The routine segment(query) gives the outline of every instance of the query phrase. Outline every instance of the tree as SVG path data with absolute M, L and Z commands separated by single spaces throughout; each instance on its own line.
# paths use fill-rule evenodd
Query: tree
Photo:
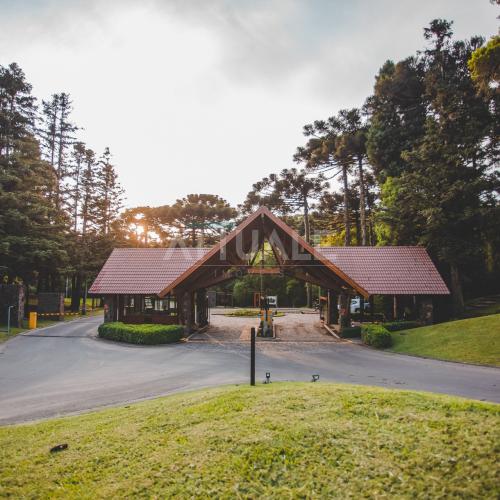
M 187 244 L 193 246 L 209 244 L 213 244 L 226 230 L 232 226 L 232 222 L 236 215 L 235 209 L 231 207 L 227 201 L 217 195 L 205 194 L 189 194 L 185 197 L 177 200 L 175 204 L 171 206 L 159 207 L 157 212 L 160 217 L 166 224 L 175 227 L 179 237 Z
M 493 117 L 487 103 L 477 94 L 467 66 L 470 56 L 483 42 L 475 36 L 469 41 L 452 41 L 451 23 L 445 20 L 434 20 L 424 31 L 424 37 L 432 43 L 417 59 L 406 60 L 397 75 L 392 65 L 385 65 L 376 81 L 375 94 L 368 104 L 372 112 L 372 128 L 369 134 L 369 149 L 378 179 L 382 182 L 379 216 L 387 230 L 380 231 L 390 242 L 398 244 L 424 244 L 435 258 L 449 268 L 450 284 L 456 315 L 463 310 L 462 274 L 465 269 L 477 267 L 472 265 L 483 254 L 485 227 L 498 226 L 494 219 L 498 204 L 498 174 L 494 168 L 495 142 L 492 137 Z M 408 109 L 400 99 L 402 95 L 407 95 L 412 109 Z M 407 124 L 402 133 L 396 129 L 406 122 Z M 392 144 L 392 148 L 384 149 L 384 144 Z
M 123 194 L 124 192 L 118 181 L 118 177 L 114 167 L 111 163 L 111 154 L 109 148 L 106 148 L 98 163 L 95 175 L 96 179 L 96 221 L 100 228 L 101 234 L 106 235 L 110 232 L 111 225 L 117 218 L 122 207 Z
M 82 203 L 80 212 L 81 228 L 81 234 L 85 236 L 92 224 L 96 222 L 97 214 L 98 191 L 97 187 L 96 176 L 97 164 L 94 151 L 88 148 L 85 148 L 83 162 L 84 160 L 84 169 L 82 173 L 81 186 L 81 195 Z
M 48 195 L 53 187 L 53 178 L 50 165 L 41 159 L 39 144 L 34 135 L 36 109 L 35 100 L 31 94 L 31 87 L 20 67 L 14 63 L 6 67 L 0 67 L 0 241 L 0 257 L 7 270 L 9 282 L 18 278 L 28 284 L 36 285 L 40 289 L 46 289 L 56 285 L 59 270 L 66 264 L 68 257 L 64 243 L 66 234 L 64 226 L 53 222 L 64 220 L 64 215 L 50 202 Z
M 86 152 L 85 144 L 81 142 L 78 142 L 74 144 L 72 152 L 72 162 L 70 166 L 70 175 L 73 182 L 70 191 L 70 205 L 73 224 L 72 225 L 75 232 L 78 230 L 79 215 L 80 215 L 79 211 L 81 203 L 81 194 L 83 172 L 85 160 Z
M 59 94 L 53 94 L 50 101 L 43 101 L 42 121 L 43 126 L 40 132 L 45 147 L 46 157 L 50 162 L 56 178 L 56 183 L 54 196 L 56 207 L 60 208 L 65 204 L 68 191 L 66 184 L 66 180 L 68 176 L 68 150 L 75 141 L 74 134 L 78 128 L 70 120 L 70 115 L 72 111 L 72 103 L 69 94 L 63 92 Z
M 491 93 L 498 94 L 500 83 L 500 37 L 498 35 L 491 38 L 487 44 L 473 51 L 468 62 L 468 66 L 473 80 L 481 92 L 487 95 Z
M 340 110 L 337 116 L 332 116 L 327 121 L 319 120 L 304 127 L 304 135 L 310 138 L 305 147 L 299 147 L 294 157 L 295 161 L 304 163 L 308 170 L 323 173 L 331 173 L 331 179 L 341 174 L 344 206 L 344 244 L 347 246 L 351 244 L 351 209 L 349 197 L 349 176 L 355 163 L 357 167 L 359 192 L 361 236 L 361 244 L 365 245 L 367 241 L 366 198 L 366 188 L 364 176 L 364 166 L 366 162 L 366 125 L 362 122 L 360 110 L 354 108 L 349 110 Z

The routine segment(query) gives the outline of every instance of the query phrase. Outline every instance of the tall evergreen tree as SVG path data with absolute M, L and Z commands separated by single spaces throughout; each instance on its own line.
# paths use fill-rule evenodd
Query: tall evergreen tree
M 41 137 L 44 145 L 45 156 L 52 166 L 56 180 L 54 196 L 55 203 L 57 208 L 65 208 L 69 189 L 67 183 L 69 172 L 68 158 L 70 148 L 75 141 L 74 133 L 78 129 L 75 124 L 70 121 L 70 117 L 72 110 L 72 102 L 68 93 L 52 94 L 50 101 L 43 101 Z
M 51 203 L 47 195 L 53 187 L 53 178 L 50 165 L 41 159 L 39 144 L 34 135 L 36 108 L 30 85 L 21 69 L 14 63 L 6 67 L 0 67 L 0 241 L 0 258 L 10 280 L 21 279 L 26 283 L 36 285 L 40 289 L 57 286 L 58 272 L 66 263 L 68 256 L 64 245 L 65 227 L 54 223 L 55 220 L 63 221 L 63 215 Z
M 98 163 L 96 174 L 96 221 L 99 226 L 101 234 L 108 235 L 110 231 L 111 225 L 117 218 L 122 207 L 123 197 L 124 192 L 118 180 L 118 176 L 111 162 L 111 154 L 109 148 L 106 148 Z
M 369 134 L 369 150 L 378 178 L 382 182 L 380 218 L 389 230 L 385 233 L 393 244 L 425 244 L 437 259 L 448 266 L 455 311 L 459 315 L 463 308 L 462 275 L 483 252 L 485 228 L 496 224 L 493 218 L 499 200 L 493 195 L 498 186 L 498 174 L 491 160 L 490 148 L 493 116 L 487 104 L 477 93 L 467 67 L 471 55 L 483 42 L 477 36 L 469 41 L 452 41 L 451 23 L 444 20 L 434 20 L 424 31 L 424 37 L 432 43 L 418 58 L 382 68 L 375 87 L 375 94 L 368 104 L 372 111 L 372 127 Z M 410 99 L 401 102 L 401 95 L 406 95 Z M 395 70 L 398 66 L 402 74 L 398 76 Z

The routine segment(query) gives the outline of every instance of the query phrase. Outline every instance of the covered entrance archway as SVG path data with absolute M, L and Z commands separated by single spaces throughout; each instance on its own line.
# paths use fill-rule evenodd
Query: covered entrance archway
M 262 207 L 246 219 L 232 232 L 226 236 L 197 262 L 166 287 L 157 295 L 161 298 L 173 293 L 178 299 L 180 320 L 190 332 L 195 326 L 203 326 L 209 321 L 202 303 L 208 288 L 247 274 L 273 274 L 280 273 L 319 286 L 326 291 L 328 299 L 327 312 L 327 322 L 332 323 L 337 322 L 337 296 L 359 295 L 368 298 L 368 292 L 307 242 L 281 220 L 275 216 L 266 207 Z M 267 267 L 262 259 L 261 265 L 255 265 L 255 259 L 266 240 L 275 256 L 275 265 Z
M 449 295 L 449 291 L 427 253 L 424 247 L 312 247 L 292 229 L 266 208 L 262 206 L 212 248 L 118 248 L 113 251 L 88 292 L 105 298 L 105 321 L 119 321 L 139 323 L 152 323 L 183 324 L 188 333 L 208 323 L 207 289 L 246 274 L 267 274 L 280 273 L 321 287 L 324 306 L 323 315 L 326 324 L 349 324 L 349 297 L 357 296 L 367 299 L 381 294 L 391 306 L 389 314 L 394 317 L 400 317 L 404 308 L 411 306 L 420 321 L 430 324 L 433 320 L 433 296 Z M 256 265 L 256 255 L 266 240 L 274 256 L 273 265 Z

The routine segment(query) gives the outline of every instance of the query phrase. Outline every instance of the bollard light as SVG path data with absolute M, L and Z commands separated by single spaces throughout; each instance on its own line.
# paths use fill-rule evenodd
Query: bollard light
M 319 374 L 314 374 L 313 373 L 311 382 L 316 382 L 318 381 L 320 377 Z

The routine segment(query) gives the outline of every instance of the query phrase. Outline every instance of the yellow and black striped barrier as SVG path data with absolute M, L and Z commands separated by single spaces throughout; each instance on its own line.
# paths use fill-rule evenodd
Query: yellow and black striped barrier
M 83 315 L 79 312 L 66 312 L 64 313 L 37 313 L 38 317 L 44 316 L 72 316 Z M 92 310 L 88 309 L 87 312 L 92 312 Z

